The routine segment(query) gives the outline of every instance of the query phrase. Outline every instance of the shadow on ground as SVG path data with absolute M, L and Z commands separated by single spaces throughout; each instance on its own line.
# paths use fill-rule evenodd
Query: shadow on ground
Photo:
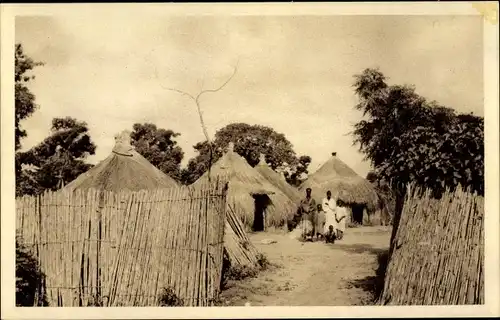
M 377 259 L 378 267 L 376 271 L 376 275 L 367 277 L 361 279 L 357 279 L 349 281 L 348 284 L 368 292 L 372 295 L 372 303 L 376 303 L 378 300 L 383 290 L 384 286 L 384 279 L 388 261 L 389 253 L 389 249 L 370 248 L 372 249 L 367 249 L 361 252 L 370 251 L 377 255 Z M 355 251 L 357 250 L 361 250 L 361 248 L 356 248 Z
M 337 242 L 330 247 L 333 249 L 338 249 L 346 251 L 352 253 L 360 254 L 369 253 L 376 255 L 378 255 L 382 254 L 388 250 L 385 248 L 378 248 L 373 246 L 369 244 L 349 244 L 339 243 Z

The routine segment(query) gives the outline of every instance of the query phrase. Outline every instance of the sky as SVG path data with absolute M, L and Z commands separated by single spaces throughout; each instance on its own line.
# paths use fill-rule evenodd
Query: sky
M 357 100 L 352 88 L 353 76 L 367 68 L 378 67 L 388 78 L 388 84 L 413 84 L 420 95 L 459 111 L 483 116 L 483 41 L 481 16 L 187 16 L 95 15 L 52 16 L 25 16 L 16 18 L 16 42 L 20 42 L 29 56 L 46 64 L 34 70 L 36 78 L 30 86 L 40 107 L 31 117 L 21 123 L 29 135 L 22 142 L 24 150 L 32 147 L 49 135 L 51 120 L 55 117 L 71 116 L 88 124 L 91 137 L 97 146 L 96 154 L 88 159 L 93 164 L 109 156 L 114 143 L 114 135 L 138 122 L 151 122 L 162 128 L 171 129 L 181 134 L 177 139 L 185 154 L 183 165 L 196 154 L 192 146 L 204 139 L 195 104 L 186 97 L 164 88 L 175 88 L 196 95 L 202 89 L 214 89 L 227 80 L 238 64 L 236 74 L 221 91 L 204 95 L 201 104 L 209 134 L 213 137 L 215 131 L 230 123 L 241 122 L 270 126 L 287 137 L 297 154 L 312 156 L 311 173 L 330 158 L 332 152 L 364 177 L 370 168 L 349 134 L 354 124 L 362 118 L 361 112 L 354 109 Z

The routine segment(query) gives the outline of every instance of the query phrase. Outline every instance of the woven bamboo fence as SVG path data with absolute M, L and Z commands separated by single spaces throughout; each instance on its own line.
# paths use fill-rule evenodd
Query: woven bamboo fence
M 195 187 L 187 187 L 148 191 L 115 193 L 92 190 L 85 191 L 46 193 L 37 197 L 24 197 L 17 200 L 17 228 L 25 243 L 39 259 L 41 269 L 46 275 L 46 295 L 50 306 L 158 306 L 160 297 L 165 288 L 172 290 L 185 306 L 209 306 L 218 298 L 222 266 L 227 184 L 218 180 Z
M 446 192 L 440 200 L 433 199 L 429 191 L 424 192 L 412 186 L 407 193 L 399 226 L 392 245 L 392 251 L 386 270 L 384 287 L 379 303 L 387 305 L 459 305 L 484 303 L 484 198 L 458 188 L 454 193 Z

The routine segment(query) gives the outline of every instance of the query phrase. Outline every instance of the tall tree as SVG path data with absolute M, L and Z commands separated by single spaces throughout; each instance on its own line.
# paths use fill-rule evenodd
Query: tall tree
M 95 154 L 96 146 L 91 140 L 88 130 L 87 124 L 70 117 L 64 118 L 54 118 L 52 122 L 51 131 L 51 135 L 43 140 L 40 144 L 25 152 L 18 152 L 17 161 L 25 166 L 30 166 L 31 170 L 23 169 L 22 166 L 17 168 L 20 179 L 16 184 L 16 192 L 18 196 L 26 194 L 35 194 L 47 190 L 56 190 L 75 179 L 79 175 L 92 167 L 92 165 L 85 162 L 86 156 Z
M 397 85 L 390 86 L 386 84 L 384 75 L 379 70 L 367 69 L 361 74 L 356 76 L 355 91 L 359 98 L 359 104 L 355 107 L 361 111 L 369 118 L 356 124 L 354 132 L 355 140 L 372 164 L 378 177 L 400 185 L 403 189 L 410 181 L 433 190 L 437 197 L 447 187 L 454 189 L 459 183 L 463 186 L 470 187 L 479 193 L 483 193 L 484 147 L 483 118 L 468 114 L 456 114 L 454 110 L 441 106 L 435 102 L 430 102 L 416 93 L 414 87 Z
M 37 107 L 35 100 L 35 95 L 31 92 L 27 86 L 29 81 L 35 78 L 35 75 L 30 75 L 30 71 L 34 69 L 35 67 L 43 65 L 43 63 L 34 61 L 34 60 L 25 54 L 21 44 L 16 44 L 15 47 L 15 151 L 19 150 L 21 147 L 21 139 L 27 136 L 27 132 L 20 127 L 20 121 L 27 118 L 33 114 Z
M 396 198 L 393 237 L 396 232 L 408 183 L 412 182 L 433 191 L 435 197 L 439 197 L 446 188 L 454 189 L 459 184 L 481 194 L 484 194 L 484 119 L 470 114 L 456 114 L 454 110 L 429 101 L 417 94 L 414 87 L 397 85 L 388 86 L 384 75 L 377 69 L 367 69 L 355 77 L 354 89 L 360 101 L 355 107 L 362 112 L 367 119 L 357 122 L 353 131 L 354 142 L 371 162 L 377 177 L 389 182 Z
M 231 141 L 236 145 L 234 151 L 244 157 L 251 166 L 257 166 L 261 152 L 266 156 L 266 161 L 273 170 L 284 172 L 287 179 L 290 182 L 297 184 L 301 173 L 307 173 L 307 167 L 311 161 L 311 158 L 307 156 L 297 157 L 292 145 L 283 134 L 278 133 L 271 128 L 264 126 L 241 123 L 233 123 L 217 131 L 213 142 L 214 150 L 212 158 L 213 163 L 219 159 Z M 204 172 L 208 170 L 210 157 L 209 152 L 209 143 L 205 141 L 195 145 L 194 148 L 199 154 L 189 161 L 187 169 L 183 173 L 183 179 L 185 183 L 190 184 L 200 177 Z
M 137 123 L 133 125 L 133 130 L 131 134 L 131 142 L 135 147 L 136 151 L 146 158 L 150 162 L 166 174 L 177 180 L 181 180 L 181 173 L 180 164 L 184 156 L 184 154 L 181 148 L 174 139 L 181 134 L 173 131 L 160 128 L 157 128 L 155 124 L 147 123 L 142 124 Z

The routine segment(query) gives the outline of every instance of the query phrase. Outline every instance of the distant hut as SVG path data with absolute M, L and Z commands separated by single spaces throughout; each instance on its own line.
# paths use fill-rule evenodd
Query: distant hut
M 258 252 L 249 239 L 245 229 L 251 228 L 255 231 L 263 231 L 269 224 L 278 226 L 285 223 L 288 219 L 287 214 L 292 213 L 293 203 L 289 198 L 272 185 L 253 168 L 248 164 L 246 160 L 234 152 L 234 144 L 230 143 L 227 152 L 210 168 L 210 177 L 222 177 L 229 182 L 229 187 L 227 197 L 228 208 L 224 242 L 228 257 L 231 265 L 249 265 L 256 264 Z M 193 185 L 194 186 L 207 180 L 209 172 L 205 172 Z
M 108 157 L 86 172 L 81 175 L 64 187 L 65 190 L 88 189 L 93 189 L 109 191 L 115 191 L 126 190 L 135 191 L 151 189 L 168 188 L 178 186 L 177 182 L 154 166 L 146 159 L 136 151 L 130 143 L 130 132 L 124 131 L 115 137 L 115 145 L 111 153 Z
M 332 191 L 332 196 L 345 202 L 351 207 L 352 215 L 349 220 L 358 224 L 371 224 L 376 225 L 380 224 L 380 202 L 379 197 L 375 188 L 370 182 L 363 178 L 337 157 L 334 151 L 331 158 L 305 180 L 298 189 L 304 192 L 306 188 L 312 188 L 312 195 L 317 201 L 321 201 L 325 197 L 328 190 Z
M 229 182 L 228 199 L 230 208 L 241 220 L 243 224 L 255 231 L 263 231 L 267 226 L 284 227 L 289 218 L 293 216 L 296 206 L 293 200 L 288 197 L 285 193 L 271 183 L 259 173 L 256 169 L 251 167 L 246 160 L 234 151 L 234 144 L 230 143 L 227 151 L 212 167 L 210 172 L 211 176 L 225 176 Z M 195 184 L 200 183 L 208 178 L 208 171 L 194 183 Z
M 271 169 L 266 162 L 264 153 L 260 155 L 259 163 L 254 168 L 267 180 L 285 194 L 289 198 L 298 205 L 301 201 L 302 197 L 298 189 L 294 187 L 288 183 L 283 175 Z

